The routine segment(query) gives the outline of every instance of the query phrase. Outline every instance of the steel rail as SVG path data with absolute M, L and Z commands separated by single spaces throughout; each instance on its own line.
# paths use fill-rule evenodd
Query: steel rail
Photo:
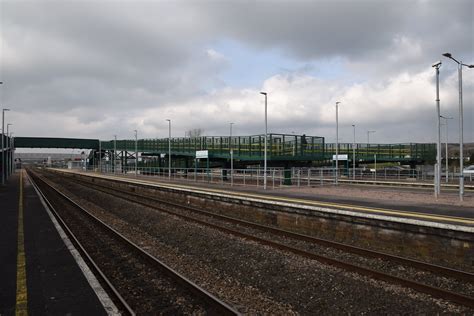
M 56 193 L 69 203 L 79 209 L 101 227 L 126 244 L 132 249 L 149 260 L 160 268 L 160 270 L 196 295 L 212 307 L 214 311 L 221 315 L 240 315 L 240 313 L 232 307 L 204 289 L 167 265 L 141 248 L 136 244 L 109 225 L 98 218 L 62 192 L 57 189 L 53 186 L 48 181 L 38 176 L 36 177 L 41 181 Z
M 463 281 L 469 281 L 474 282 L 474 273 L 453 269 L 416 260 L 358 247 L 351 245 L 289 231 L 240 219 L 203 210 L 186 205 L 182 205 L 151 196 L 104 186 L 95 182 L 93 183 L 81 179 L 73 178 L 76 181 L 91 184 L 94 186 L 116 191 L 139 198 L 145 198 L 161 204 L 166 204 L 177 208 L 184 209 L 191 212 L 240 225 L 268 232 L 302 241 L 314 243 L 348 252 L 366 257 L 377 258 L 402 264 L 419 269 L 454 278 Z M 156 205 L 141 201 L 132 201 L 151 207 L 156 208 Z M 113 193 L 105 192 L 115 196 L 119 196 Z M 122 195 L 118 197 L 124 198 Z
M 100 191 L 122 199 L 155 209 L 161 212 L 178 217 L 187 221 L 192 222 L 218 230 L 244 239 L 249 240 L 284 251 L 292 253 L 306 258 L 311 259 L 349 271 L 354 272 L 379 280 L 413 289 L 426 294 L 439 298 L 449 300 L 456 303 L 470 307 L 474 307 L 474 298 L 421 283 L 389 274 L 342 261 L 313 253 L 283 244 L 272 241 L 247 234 L 188 216 L 164 209 L 153 204 L 129 198 L 123 196 L 123 192 L 133 196 L 134 194 L 113 188 L 106 188 L 122 192 L 122 195 L 108 192 L 104 190 Z M 187 209 L 189 206 L 183 206 L 160 200 L 160 203 L 173 204 L 173 207 L 177 207 Z M 450 269 L 456 274 L 459 273 L 464 274 L 465 272 Z M 150 199 L 150 196 L 137 195 L 140 197 Z M 102 186 L 95 183 L 86 183 L 96 186 Z M 472 278 L 472 274 L 467 273 L 468 278 Z M 418 262 L 422 265 L 426 263 Z M 349 247 L 353 246 L 343 245 Z M 313 238 L 308 236 L 305 237 Z
M 82 174 L 73 172 L 66 172 L 53 169 L 51 172 L 66 177 L 89 177 L 93 183 L 95 179 L 104 180 L 116 183 L 134 185 L 141 188 L 154 188 L 159 190 L 180 191 L 186 192 L 195 190 L 199 194 L 212 194 L 216 192 L 219 194 L 227 194 L 230 198 L 243 200 L 245 197 L 262 199 L 262 203 L 270 203 L 274 201 L 281 202 L 285 202 L 285 197 L 270 195 L 265 196 L 247 192 L 241 193 L 203 187 L 199 188 L 181 184 L 160 182 L 152 181 L 143 177 L 137 178 L 101 175 Z M 326 207 L 332 209 L 337 209 L 342 208 L 343 210 L 356 211 L 360 211 L 360 214 L 371 214 L 372 211 L 378 214 L 391 214 L 395 216 L 400 215 L 409 218 L 416 218 L 422 220 L 427 220 L 434 219 L 443 222 L 472 222 L 472 219 L 465 217 L 460 217 L 444 215 L 430 215 L 426 213 L 401 211 L 396 209 L 388 208 L 376 208 L 355 204 L 336 203 L 320 200 L 309 200 L 289 198 L 289 202 L 318 207 Z M 288 206 L 294 209 L 295 206 Z
M 72 240 L 80 252 L 85 258 L 89 264 L 88 266 L 94 271 L 95 271 L 94 275 L 103 281 L 102 284 L 105 284 L 109 291 L 108 292 L 113 294 L 115 298 L 114 302 L 119 302 L 122 307 L 122 311 L 126 311 L 131 315 L 137 315 L 119 292 L 93 259 L 86 250 L 82 244 L 69 227 L 56 210 L 56 209 L 39 186 L 34 179 L 35 177 L 27 172 L 28 177 L 33 186 L 39 194 L 46 204 L 51 211 L 53 215 L 67 234 Z

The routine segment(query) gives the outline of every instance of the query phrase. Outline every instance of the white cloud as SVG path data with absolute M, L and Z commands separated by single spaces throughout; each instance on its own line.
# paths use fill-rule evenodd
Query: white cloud
M 235 122 L 235 132 L 241 134 L 263 133 L 263 97 L 258 93 L 263 90 L 269 93 L 269 129 L 274 132 L 292 132 L 321 135 L 331 140 L 334 134 L 334 102 L 341 101 L 340 115 L 341 133 L 344 140 L 352 139 L 350 126 L 355 123 L 361 136 L 366 129 L 377 130 L 376 140 L 383 142 L 434 141 L 434 72 L 430 66 L 447 47 L 463 59 L 474 62 L 472 54 L 472 1 L 402 1 L 394 2 L 382 1 L 343 2 L 335 1 L 259 3 L 248 11 L 248 3 L 180 2 L 67 2 L 60 1 L 32 2 L 2 2 L 2 29 L 0 35 L 1 81 L 6 82 L 0 89 L 0 103 L 13 109 L 7 116 L 14 124 L 17 135 L 111 138 L 114 133 L 122 137 L 131 137 L 133 129 L 139 129 L 141 137 L 167 136 L 166 118 L 172 118 L 174 135 L 182 136 L 185 130 L 201 127 L 207 134 L 227 134 L 229 121 Z M 343 60 L 342 72 L 329 78 L 317 77 L 309 71 L 298 72 L 284 71 L 261 80 L 261 86 L 247 86 L 241 89 L 226 85 L 223 73 L 234 63 L 243 65 L 223 54 L 215 44 L 222 40 L 234 41 L 262 56 L 276 51 L 300 63 L 306 63 Z M 442 67 L 441 104 L 444 114 L 457 117 L 457 80 L 455 66 L 447 60 Z M 464 77 L 465 115 L 465 138 L 474 142 L 473 103 L 473 70 L 467 70 Z M 456 136 L 456 123 L 452 121 L 450 134 Z

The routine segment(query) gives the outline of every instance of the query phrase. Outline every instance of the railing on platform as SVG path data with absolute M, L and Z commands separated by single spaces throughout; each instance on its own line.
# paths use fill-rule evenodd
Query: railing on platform
M 232 174 L 231 169 L 213 168 L 171 168 L 171 178 L 167 168 L 147 167 L 138 167 L 136 171 L 133 166 L 124 167 L 122 170 L 118 165 L 115 171 L 110 164 L 102 165 L 102 171 L 97 168 L 82 169 L 83 171 L 92 172 L 101 172 L 107 174 L 113 174 L 132 177 L 148 177 L 157 178 L 161 180 L 202 182 L 206 183 L 226 185 L 263 187 L 264 173 L 262 168 L 249 169 L 234 169 Z M 277 188 L 293 186 L 297 187 L 308 186 L 316 186 L 333 185 L 335 181 L 335 168 L 293 168 L 289 169 L 275 168 L 270 168 L 267 172 L 267 187 L 274 189 Z M 399 182 L 425 184 L 433 184 L 433 169 L 417 168 L 419 169 L 402 169 L 396 170 L 385 168 L 376 170 L 368 168 L 340 168 L 339 173 L 339 180 L 345 180 L 387 182 L 394 181 Z M 452 184 L 457 184 L 457 177 L 460 175 L 451 173 L 448 176 Z M 466 181 L 474 182 L 473 175 L 466 177 Z M 443 173 L 444 177 L 447 173 Z
M 405 160 L 409 161 L 424 160 L 435 160 L 436 154 L 436 148 L 435 144 L 427 143 L 417 143 L 395 144 L 365 144 L 357 143 L 354 148 L 352 143 L 340 143 L 338 152 L 341 154 L 347 154 L 350 161 L 355 150 L 356 160 L 375 160 L 375 155 L 377 160 L 398 160 L 396 161 Z M 326 156 L 330 159 L 336 152 L 336 144 L 326 144 L 325 148 Z

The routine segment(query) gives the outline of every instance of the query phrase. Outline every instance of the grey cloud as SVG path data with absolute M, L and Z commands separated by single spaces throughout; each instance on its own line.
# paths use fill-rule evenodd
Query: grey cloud
M 468 0 L 442 1 L 262 1 L 196 2 L 28 1 L 1 1 L 1 80 L 6 82 L 1 89 L 0 102 L 23 114 L 44 112 L 53 114 L 54 120 L 64 120 L 54 132 L 77 136 L 91 137 L 119 133 L 126 135 L 139 125 L 151 136 L 167 134 L 163 118 L 174 113 L 183 116 L 177 122 L 177 129 L 200 127 L 213 134 L 226 134 L 226 106 L 207 112 L 203 110 L 204 103 L 213 103 L 212 91 L 227 88 L 219 75 L 229 66 L 228 61 L 209 58 L 205 51 L 221 40 L 230 39 L 258 52 L 275 49 L 303 63 L 341 58 L 347 71 L 360 74 L 361 81 L 385 86 L 390 78 L 404 72 L 415 74 L 430 67 L 431 62 L 441 58 L 439 53 L 449 50 L 464 60 L 473 61 L 473 2 Z M 291 117 L 291 113 L 282 113 L 269 124 L 273 131 L 313 131 L 317 134 L 332 133 L 331 127 L 318 119 L 313 120 L 310 108 L 303 117 Z M 403 139 L 414 135 L 390 116 L 374 128 L 382 129 L 385 123 L 388 132 L 377 134 L 388 139 Z M 343 91 L 345 85 L 319 84 L 307 94 L 314 103 L 324 103 L 334 97 L 336 89 Z M 262 128 L 253 118 L 244 116 L 234 117 L 240 121 L 235 128 L 245 134 L 260 133 Z M 49 133 L 49 129 L 28 121 L 31 127 L 23 126 L 25 133 Z M 454 63 L 445 62 L 442 74 L 444 87 L 449 74 L 455 71 Z M 424 117 L 422 110 L 412 110 L 406 127 L 419 125 L 413 117 Z M 291 76 L 297 77 L 312 70 L 308 67 L 294 71 L 281 70 Z M 472 100 L 472 84 L 466 87 L 466 100 Z M 151 109 L 159 110 L 151 117 L 143 118 L 143 113 Z M 430 133 L 426 129 L 418 138 L 428 140 Z M 220 100 L 224 104 L 235 95 L 226 95 Z M 363 124 L 375 124 L 368 118 L 360 117 Z M 467 135 L 474 139 L 472 127 L 467 127 Z M 472 118 L 472 111 L 467 107 L 467 118 Z M 399 138 L 396 131 L 403 128 Z M 449 95 L 457 95 L 453 89 Z M 456 105 L 450 98 L 450 106 Z

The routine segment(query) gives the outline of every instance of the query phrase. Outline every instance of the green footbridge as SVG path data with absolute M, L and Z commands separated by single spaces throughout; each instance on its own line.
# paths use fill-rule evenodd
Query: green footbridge
M 170 147 L 172 156 L 194 159 L 197 151 L 208 150 L 209 159 L 220 161 L 229 160 L 231 149 L 235 160 L 250 164 L 254 162 L 259 164 L 264 158 L 265 139 L 263 135 L 253 135 L 249 136 L 218 136 L 184 137 L 156 139 L 131 139 L 109 140 L 62 138 L 18 137 L 14 139 L 14 148 L 59 148 L 88 149 L 92 150 L 91 157 L 100 150 L 107 153 L 125 153 L 125 157 L 130 158 L 134 157 L 135 152 L 140 152 L 141 156 L 160 157 L 167 155 Z M 329 165 L 336 152 L 335 144 L 326 144 L 323 137 L 287 134 L 277 134 L 273 133 L 267 135 L 267 160 L 275 165 L 286 163 L 290 165 L 305 162 L 314 162 Z M 436 152 L 435 144 L 427 143 L 381 144 L 356 144 L 340 143 L 338 151 L 340 155 L 347 155 L 348 160 L 352 161 L 353 153 L 355 149 L 356 162 L 373 162 L 376 158 L 377 162 L 397 162 L 409 164 L 415 164 L 435 160 Z

